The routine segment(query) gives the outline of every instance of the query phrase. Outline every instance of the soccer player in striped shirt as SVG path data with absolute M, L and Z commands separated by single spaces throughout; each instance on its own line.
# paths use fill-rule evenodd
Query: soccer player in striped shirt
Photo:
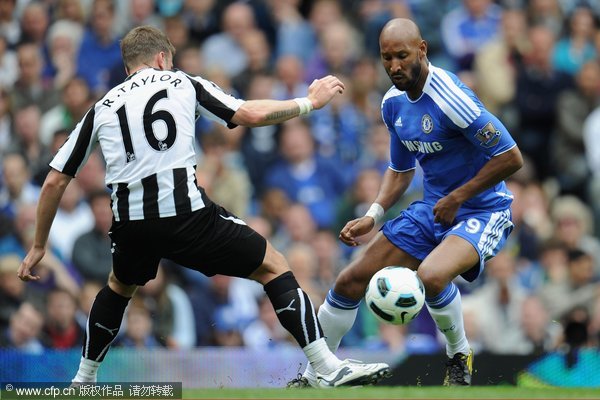
M 209 275 L 221 274 L 252 279 L 262 283 L 281 323 L 299 343 L 317 374 L 315 386 L 328 387 L 374 383 L 389 373 L 387 364 L 369 364 L 339 359 L 327 348 L 312 302 L 299 286 L 285 259 L 268 241 L 246 225 L 243 221 L 209 199 L 195 181 L 194 123 L 197 117 L 201 115 L 232 128 L 238 125 L 259 126 L 279 123 L 322 107 L 344 89 L 344 84 L 332 75 L 315 81 L 309 87 L 307 97 L 283 101 L 269 100 L 244 101 L 228 95 L 212 82 L 172 69 L 173 46 L 163 32 L 151 27 L 143 26 L 132 29 L 121 41 L 121 51 L 128 77 L 93 105 L 76 127 L 50 164 L 52 168 L 43 185 L 39 200 L 34 244 L 19 267 L 18 276 L 25 281 L 39 279 L 32 270 L 44 256 L 49 232 L 59 202 L 67 185 L 82 167 L 98 143 L 107 163 L 106 182 L 111 191 L 114 220 L 109 234 L 112 242 L 113 266 L 107 285 L 98 294 L 90 311 L 80 365 L 73 382 L 96 382 L 98 368 L 118 332 L 126 306 L 138 287 L 155 278 L 161 257 Z
M 523 162 L 519 149 L 502 123 L 488 112 L 472 91 L 453 74 L 430 64 L 427 58 L 427 43 L 422 39 L 419 28 L 409 19 L 394 19 L 387 23 L 380 34 L 380 52 L 383 65 L 393 84 L 382 100 L 382 116 L 391 136 L 391 162 L 385 174 L 376 200 L 365 216 L 348 222 L 340 233 L 340 238 L 346 245 L 355 246 L 359 244 L 356 238 L 371 231 L 387 210 L 398 201 L 411 182 L 417 160 L 424 172 L 424 198 L 413 203 L 396 218 L 385 223 L 358 258 L 350 263 L 338 276 L 318 314 L 329 347 L 335 352 L 342 337 L 353 326 L 359 303 L 372 276 L 385 266 L 404 266 L 416 270 L 426 289 L 426 305 L 438 328 L 446 338 L 447 365 L 444 385 L 470 385 L 473 355 L 464 331 L 460 293 L 452 280 L 460 275 L 470 282 L 476 279 L 483 269 L 484 262 L 495 255 L 504 244 L 513 227 L 510 208 L 512 197 L 503 180 L 519 169 Z M 314 380 L 310 365 L 302 378 L 290 383 L 300 386 Z

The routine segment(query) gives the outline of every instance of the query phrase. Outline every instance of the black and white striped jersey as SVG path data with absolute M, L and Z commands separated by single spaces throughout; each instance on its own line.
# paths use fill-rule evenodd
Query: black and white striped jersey
M 196 118 L 200 115 L 227 126 L 234 127 L 230 120 L 244 101 L 225 93 L 215 84 L 199 77 L 192 77 L 181 71 L 164 71 L 148 68 L 136 72 L 110 91 L 92 107 L 78 124 L 50 164 L 52 168 L 74 177 L 98 142 L 107 164 L 105 182 L 112 191 L 112 210 L 116 221 L 150 219 L 179 215 L 200 209 L 205 205 L 195 179 L 194 127 Z

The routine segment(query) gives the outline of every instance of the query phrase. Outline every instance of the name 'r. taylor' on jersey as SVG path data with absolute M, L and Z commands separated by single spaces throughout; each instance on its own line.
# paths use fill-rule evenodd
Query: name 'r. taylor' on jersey
M 205 207 L 207 200 L 196 184 L 195 173 L 196 158 L 195 147 L 195 118 L 200 115 L 231 128 L 237 126 L 230 121 L 244 101 L 225 93 L 215 84 L 202 78 L 188 75 L 180 71 L 163 71 L 148 67 L 131 75 L 121 84 L 112 89 L 90 109 L 84 118 L 73 131 L 50 165 L 54 169 L 74 177 L 97 144 L 101 146 L 106 162 L 106 185 L 112 190 L 112 210 L 116 221 L 162 218 L 191 212 Z

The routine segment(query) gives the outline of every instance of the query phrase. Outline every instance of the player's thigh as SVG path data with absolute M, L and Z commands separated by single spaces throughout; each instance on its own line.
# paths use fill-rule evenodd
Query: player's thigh
M 219 205 L 212 204 L 205 209 L 193 213 L 184 220 L 180 221 L 179 226 L 169 245 L 169 251 L 165 257 L 185 267 L 199 271 L 208 276 L 217 274 L 247 278 L 263 264 L 267 250 L 267 241 L 243 221 Z
M 483 269 L 485 261 L 494 256 L 502 248 L 513 228 L 510 209 L 497 211 L 466 211 L 458 217 L 459 221 L 456 225 L 450 228 L 436 227 L 436 237 L 440 238 L 441 242 L 424 260 L 419 269 L 419 274 L 425 285 L 428 295 L 434 295 L 440 291 L 453 279 L 460 275 L 469 282 L 476 279 Z
M 441 292 L 454 278 L 467 271 L 479 264 L 479 254 L 470 242 L 459 236 L 453 235 L 448 235 L 423 261 L 418 270 L 418 274 L 422 281 L 425 287 L 427 296 L 434 296 Z
M 418 268 L 420 261 L 388 240 L 388 238 L 380 231 L 376 235 L 367 245 L 363 252 L 356 258 L 341 272 L 336 280 L 335 287 L 335 292 L 346 297 L 356 300 L 361 299 L 364 295 L 368 283 L 373 275 L 378 271 L 387 266 L 404 266 L 415 270 Z
M 156 224 L 158 220 L 154 221 L 135 221 L 115 222 L 111 228 L 110 235 L 114 277 L 122 284 L 124 288 L 134 285 L 142 286 L 149 281 L 156 277 L 158 265 L 160 260 L 160 254 L 155 251 L 158 247 L 153 242 L 153 238 L 147 236 L 150 224 Z

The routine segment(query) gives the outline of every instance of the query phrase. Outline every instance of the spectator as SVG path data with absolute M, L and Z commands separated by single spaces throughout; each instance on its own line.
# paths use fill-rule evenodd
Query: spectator
M 246 55 L 248 61 L 245 69 L 233 77 L 232 82 L 233 85 L 241 96 L 246 97 L 248 94 L 248 87 L 253 77 L 258 75 L 269 74 L 272 68 L 271 61 L 271 50 L 266 35 L 261 31 L 256 29 L 245 33 L 241 41 L 242 48 Z M 284 98 L 286 99 L 298 96 L 289 96 Z
M 588 183 L 588 199 L 596 199 L 600 198 L 600 105 L 595 110 L 591 112 L 584 122 L 583 129 L 583 139 L 586 157 L 587 166 L 591 172 L 591 176 Z M 593 209 L 596 234 L 600 237 L 600 203 L 597 201 L 592 201 L 590 205 Z
M 225 133 L 218 129 L 214 129 L 210 132 L 202 136 L 201 140 L 204 153 L 197 169 L 196 174 L 199 185 L 204 187 L 209 197 L 242 219 L 247 215 L 249 208 L 249 202 L 251 194 L 251 185 L 248 177 L 244 170 L 236 167 L 227 162 L 227 141 L 225 135 L 230 133 Z
M 34 1 L 27 4 L 23 10 L 21 17 L 21 43 L 33 43 L 40 48 L 44 47 L 48 27 L 50 22 L 47 8 L 44 2 L 40 2 Z
M 15 255 L 5 255 L 0 257 L 0 332 L 4 332 L 8 327 L 11 315 L 17 312 L 20 306 L 26 299 L 26 288 L 23 282 L 18 279 L 15 275 L 15 271 L 17 270 L 20 263 L 20 258 Z
M 272 165 L 277 160 L 278 150 L 278 139 L 281 127 L 277 125 L 271 125 L 267 126 L 246 128 L 240 143 L 240 151 L 244 161 L 244 166 L 247 172 L 253 188 L 253 198 L 257 199 L 261 197 L 265 190 L 264 182 L 265 176 Z M 275 84 L 276 80 L 272 77 L 268 75 L 255 75 L 251 79 L 248 85 L 248 99 L 259 99 L 277 95 L 277 91 Z
M 248 349 L 255 350 L 278 349 L 294 348 L 293 338 L 281 325 L 278 320 L 274 309 L 269 301 L 267 296 L 262 296 L 259 300 L 259 315 L 257 319 L 252 322 L 243 330 L 242 335 L 243 343 Z
M 557 117 L 554 135 L 555 139 L 551 146 L 551 152 L 552 162 L 555 166 L 556 174 L 562 193 L 576 194 L 580 199 L 587 199 L 587 184 L 589 180 L 589 168 L 585 156 L 585 148 L 583 135 L 585 121 L 588 116 L 600 102 L 600 63 L 596 61 L 590 61 L 582 66 L 576 75 L 575 87 L 560 94 L 557 100 Z
M 240 2 L 234 2 L 226 7 L 223 13 L 221 26 L 223 31 L 206 38 L 202 45 L 202 57 L 207 69 L 217 69 L 224 72 L 230 78 L 235 76 L 242 72 L 248 65 L 248 59 L 247 55 L 244 51 L 242 43 L 247 34 L 256 28 L 255 17 L 252 8 L 248 4 Z M 227 54 L 227 57 L 222 57 L 223 54 Z
M 343 228 L 347 221 L 363 216 L 377 197 L 382 178 L 379 172 L 375 169 L 363 169 L 358 175 L 352 187 L 347 191 L 345 196 L 339 203 L 336 214 L 336 223 L 334 227 L 334 231 L 338 232 Z
M 148 349 L 161 347 L 160 343 L 155 336 L 153 332 L 153 320 L 151 317 L 150 311 L 141 298 L 138 297 L 132 300 L 126 312 L 125 327 L 124 333 L 117 338 L 115 346 L 117 346 L 141 349 Z
M 77 297 L 79 291 L 78 282 L 78 274 L 69 265 L 64 263 L 57 254 L 54 248 L 50 248 L 51 251 L 46 252 L 40 263 L 39 273 L 40 279 L 27 286 L 31 289 L 31 300 L 37 306 L 43 304 L 43 299 L 47 291 L 53 288 L 61 288 L 66 290 L 73 295 Z M 35 204 L 23 204 L 19 206 L 14 222 L 14 233 L 0 238 L 0 256 L 7 255 L 14 255 L 22 259 L 26 253 L 26 249 L 30 249 L 33 239 L 36 217 L 36 208 Z
M 72 184 L 67 187 L 63 196 L 60 201 L 56 216 L 50 230 L 49 239 L 50 243 L 55 247 L 63 259 L 70 260 L 73 252 L 73 247 L 76 239 L 83 234 L 91 230 L 94 226 L 94 217 L 89 204 L 85 200 L 83 193 L 76 180 Z
M 233 310 L 226 307 L 218 308 L 214 315 L 213 334 L 213 345 L 227 347 L 239 347 L 244 346 L 243 332 L 243 328 Z
M 322 27 L 321 33 L 318 37 L 318 43 L 315 52 L 307 64 L 305 74 L 305 82 L 309 83 L 321 76 L 329 74 L 333 74 L 339 76 L 350 76 L 352 69 L 362 50 L 358 46 L 359 41 L 356 38 L 356 34 L 351 25 L 341 19 Z
M 596 28 L 595 26 L 594 15 L 591 9 L 586 7 L 577 7 L 568 18 L 568 34 L 558 41 L 554 50 L 553 58 L 553 62 L 557 70 L 562 71 L 572 76 L 576 75 L 584 64 L 595 59 L 597 55 L 594 48 L 593 37 Z
M 9 0 L 0 2 L 0 36 L 5 38 L 9 48 L 17 44 L 21 35 L 21 29 L 15 10 L 17 0 Z
M 271 231 L 274 232 L 282 228 L 285 215 L 290 207 L 291 203 L 286 194 L 282 190 L 273 188 L 264 192 L 260 199 L 260 205 L 259 214 L 268 221 L 271 227 Z
M 502 11 L 499 6 L 495 4 L 490 0 L 463 0 L 462 6 L 451 11 L 442 18 L 441 25 L 442 38 L 446 50 L 451 57 L 457 70 L 471 70 L 474 56 L 476 52 L 482 48 L 482 46 L 494 39 L 499 32 Z
M 483 285 L 464 298 L 464 302 L 472 302 L 477 305 L 475 310 L 483 347 L 493 353 L 500 354 L 527 354 L 532 350 L 525 339 L 525 334 L 521 325 L 522 304 L 527 295 L 523 287 L 519 285 L 516 274 L 516 267 L 514 258 L 506 252 L 502 251 L 486 264 L 487 279 Z
M 552 319 L 560 319 L 566 317 L 568 312 L 576 307 L 584 307 L 588 313 L 593 312 L 592 308 L 599 296 L 598 284 L 594 280 L 594 261 L 590 255 L 580 250 L 575 249 L 568 252 L 568 275 L 566 279 L 555 283 L 550 283 L 542 287 L 539 293 L 540 297 L 546 306 Z
M 264 185 L 268 188 L 281 188 L 292 201 L 299 202 L 307 206 L 318 226 L 327 228 L 333 226 L 335 215 L 335 205 L 346 188 L 342 173 L 330 162 L 320 157 L 316 153 L 314 140 L 311 135 L 310 128 L 304 120 L 295 120 L 292 122 L 283 124 L 280 142 L 280 150 L 282 158 L 267 174 Z
M 183 17 L 180 15 L 175 15 L 164 18 L 163 24 L 165 32 L 171 41 L 176 50 L 175 58 L 184 48 L 195 48 L 199 58 L 199 50 L 196 44 L 191 43 L 190 32 Z M 182 69 L 191 74 L 195 74 L 194 70 Z M 205 4 L 207 1 L 195 2 L 197 4 Z
M 156 5 L 154 0 L 132 0 L 129 2 L 128 15 L 128 26 L 125 30 L 127 31 L 137 26 L 148 25 L 155 27 L 162 30 L 164 29 L 163 19 L 158 16 L 155 12 Z
M 31 43 L 20 44 L 17 50 L 17 57 L 19 69 L 19 73 L 12 92 L 11 103 L 14 109 L 21 109 L 30 105 L 34 104 L 38 106 L 42 113 L 47 111 L 58 103 L 59 95 L 58 91 L 48 82 L 43 81 L 42 73 L 44 67 L 44 63 L 41 50 L 36 44 Z
M 94 225 L 92 229 L 78 237 L 74 243 L 71 259 L 75 267 L 84 279 L 102 282 L 107 281 L 112 267 L 112 256 L 111 252 L 110 239 L 108 235 L 112 222 L 111 200 L 110 193 L 105 190 L 100 190 L 92 193 L 87 199 L 94 219 Z
M 593 275 L 600 278 L 600 240 L 592 235 L 594 230 L 592 214 L 590 208 L 579 199 L 573 196 L 562 196 L 554 200 L 552 207 L 552 220 L 556 223 L 555 232 L 555 237 L 570 250 L 575 250 L 579 249 L 584 251 L 592 257 L 594 268 Z
M 564 17 L 560 2 L 560 0 L 531 0 L 527 2 L 527 8 L 528 22 L 529 26 L 542 26 L 551 31 L 555 37 L 560 37 L 563 32 L 563 21 Z
M 80 291 L 78 298 L 78 307 L 76 315 L 77 320 L 79 325 L 84 329 L 86 329 L 87 321 L 91 308 L 97 294 L 102 287 L 104 282 L 90 280 L 86 280 L 83 284 Z
M 524 153 L 533 161 L 537 176 L 542 182 L 554 172 L 553 166 L 548 159 L 550 144 L 554 140 L 553 133 L 556 120 L 557 100 L 560 93 L 571 86 L 571 80 L 570 76 L 555 69 L 552 63 L 552 57 L 556 38 L 550 29 L 540 26 L 536 26 L 529 29 L 528 35 L 530 44 L 530 49 L 525 56 L 523 64 L 517 74 L 517 93 L 515 101 L 518 111 L 519 125 L 515 132 L 515 139 Z
M 77 181 L 85 196 L 90 196 L 93 192 L 101 190 L 106 190 L 105 179 L 104 181 L 105 171 L 105 165 L 102 156 L 98 150 L 91 153 L 86 164 L 79 172 L 77 176 Z
M 213 0 L 206 0 L 202 1 L 192 0 L 183 0 L 184 8 L 182 14 L 183 21 L 188 28 L 191 40 L 197 43 L 203 43 L 207 38 L 215 35 L 219 30 L 219 23 L 217 14 L 215 9 L 217 1 Z M 159 11 L 161 4 L 166 3 L 166 2 L 162 0 L 159 4 Z M 178 13 L 174 13 L 170 16 L 173 16 Z
M 317 231 L 318 227 L 307 206 L 300 203 L 294 203 L 285 209 L 282 215 L 281 225 L 275 233 L 273 237 L 273 242 L 280 248 L 285 251 L 295 244 L 302 243 L 310 243 L 312 239 Z
M 3 184 L 0 188 L 0 212 L 11 218 L 16 216 L 19 206 L 26 204 L 36 204 L 39 196 L 40 189 L 31 183 L 31 174 L 26 160 L 24 156 L 18 153 L 9 153 L 4 156 L 2 160 L 2 180 Z
M 66 82 L 62 91 L 62 101 L 44 114 L 41 119 L 40 140 L 44 145 L 48 146 L 55 132 L 61 129 L 72 130 L 77 122 L 80 120 L 89 109 L 93 103 L 92 95 L 90 89 L 85 80 L 81 78 L 74 78 Z
M 313 303 L 318 304 L 322 303 L 325 298 L 328 288 L 324 290 L 317 283 L 317 258 L 314 250 L 309 244 L 301 243 L 296 243 L 286 250 L 286 255 L 291 269 L 302 288 L 309 297 Z
M 58 0 L 55 10 L 54 15 L 56 21 L 65 20 L 74 22 L 82 26 L 85 24 L 85 13 L 84 6 L 80 0 Z
M 524 11 L 517 9 L 509 9 L 502 13 L 501 27 L 500 33 L 496 38 L 483 45 L 475 55 L 473 67 L 477 83 L 477 92 L 480 99 L 491 113 L 501 113 L 506 106 L 514 99 L 517 90 L 516 83 L 517 70 L 527 46 L 527 26 Z
M 75 75 L 77 68 L 77 59 L 83 35 L 83 27 L 79 23 L 68 20 L 58 20 L 50 28 L 45 42 L 47 46 L 49 59 L 46 64 L 43 73 L 44 79 L 52 80 L 53 84 L 57 89 L 61 89 L 65 87 Z
M 322 293 L 326 293 L 334 282 L 337 275 L 342 269 L 347 260 L 344 259 L 340 244 L 338 241 L 337 234 L 329 230 L 322 229 L 313 234 L 310 244 L 314 250 L 317 263 L 317 269 L 315 274 L 316 284 Z
M 46 300 L 46 317 L 44 326 L 42 332 L 43 343 L 46 348 L 57 349 L 67 349 L 81 346 L 84 339 L 84 331 L 78 323 L 76 317 L 77 305 L 76 300 L 71 293 L 62 289 L 52 289 L 48 294 Z
M 316 40 L 314 33 L 310 24 L 303 16 L 300 11 L 301 1 L 297 0 L 286 0 L 284 1 L 269 1 L 268 4 L 271 8 L 271 12 L 276 23 L 276 47 L 275 52 L 277 59 L 288 56 L 297 58 L 301 63 L 305 63 L 310 59 Z
M 12 123 L 10 101 L 10 96 L 7 90 L 0 86 L 0 154 L 4 155 L 10 144 L 12 140 L 13 133 L 12 130 Z
M 550 319 L 548 312 L 541 299 L 537 296 L 528 296 L 523 301 L 521 307 L 521 327 L 525 336 L 524 341 L 528 349 L 527 354 L 540 355 L 556 350 L 560 339 L 562 326 L 558 322 Z
M 44 322 L 44 318 L 41 312 L 36 309 L 31 303 L 23 302 L 15 313 L 10 318 L 9 328 L 1 333 L 0 338 L 0 348 L 14 349 L 27 354 L 41 354 L 44 348 L 40 340 L 41 330 Z
M 51 157 L 49 149 L 40 139 L 41 117 L 40 110 L 36 105 L 32 104 L 15 111 L 14 122 L 14 136 L 11 144 L 9 150 L 13 152 L 19 152 L 26 157 L 33 178 L 42 170 L 46 170 Z
M 17 57 L 14 51 L 8 48 L 8 44 L 5 36 L 0 34 L 0 87 L 11 87 L 17 79 L 18 75 L 18 64 Z
M 77 64 L 77 71 L 76 75 L 81 77 L 86 81 L 92 92 L 98 95 L 102 95 L 107 91 L 109 82 L 109 72 L 111 68 L 117 65 L 121 65 L 121 57 L 119 43 L 113 30 L 114 18 L 114 4 L 112 0 L 94 0 L 92 11 L 90 18 L 90 26 L 85 33 L 80 48 Z
M 161 344 L 169 348 L 180 349 L 188 349 L 194 346 L 196 341 L 196 336 L 194 316 L 192 306 L 189 298 L 185 292 L 179 287 L 171 282 L 165 272 L 164 267 L 160 264 L 156 278 L 150 281 L 140 288 L 139 292 L 142 297 L 145 304 L 151 312 L 153 321 L 153 327 L 154 337 L 158 339 Z

